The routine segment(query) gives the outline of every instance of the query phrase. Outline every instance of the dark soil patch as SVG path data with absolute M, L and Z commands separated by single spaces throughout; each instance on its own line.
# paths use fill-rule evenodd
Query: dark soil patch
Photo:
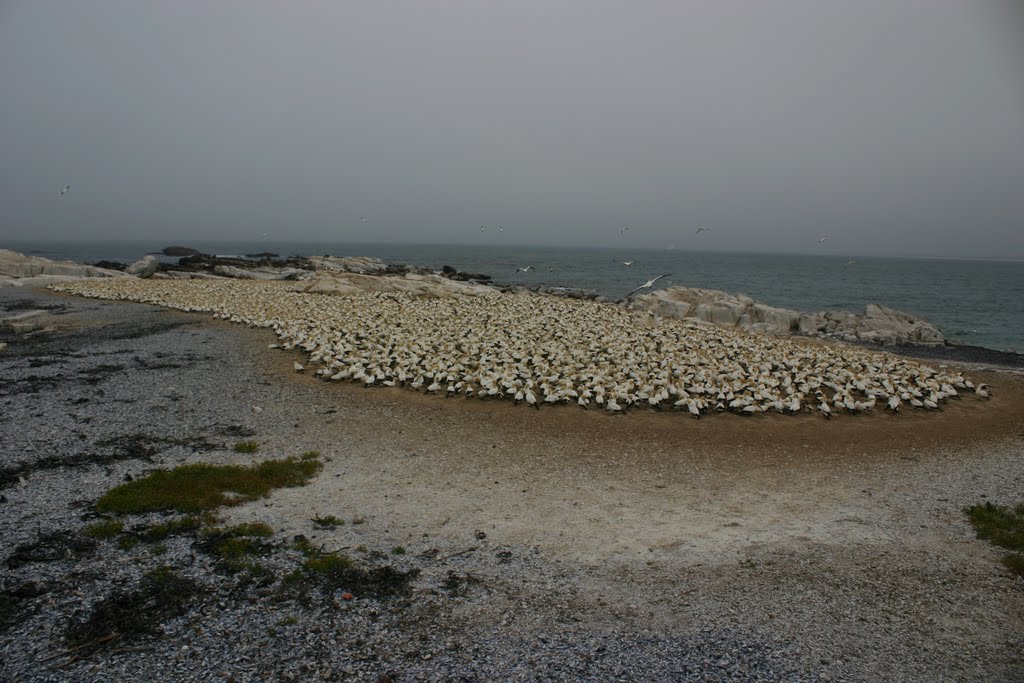
M 18 482 L 19 477 L 29 475 L 35 472 L 71 467 L 78 467 L 109 464 L 129 460 L 141 460 L 152 463 L 154 456 L 161 451 L 155 445 L 172 445 L 183 446 L 198 451 L 209 451 L 220 447 L 201 437 L 191 437 L 180 439 L 153 436 L 142 434 L 130 434 L 97 441 L 94 445 L 106 452 L 92 452 L 64 455 L 51 455 L 29 462 L 23 462 L 0 469 L 0 490 Z
M 112 375 L 123 371 L 127 368 L 123 365 L 117 364 L 102 364 L 79 371 L 78 378 L 83 380 L 86 384 L 93 385 L 106 380 Z
M 37 375 L 31 375 L 29 376 L 13 380 L 9 379 L 4 382 L 4 390 L 0 396 L 11 396 L 23 394 L 34 394 L 43 391 L 50 391 L 65 378 Z
M 0 631 L 4 631 L 11 626 L 23 620 L 29 607 L 29 603 L 34 599 L 49 592 L 50 588 L 45 583 L 36 581 L 28 581 L 20 583 L 0 584 Z
M 459 574 L 450 570 L 441 586 L 441 588 L 448 592 L 450 596 L 455 597 L 464 596 L 469 592 L 469 588 L 482 584 L 480 579 L 470 574 Z
M 134 590 L 118 592 L 95 605 L 85 621 L 72 623 L 65 632 L 65 639 L 69 647 L 68 654 L 77 659 L 91 654 L 118 641 L 130 640 L 157 634 L 159 627 L 167 621 L 187 612 L 195 600 L 205 592 L 202 586 L 193 580 L 179 575 L 171 568 L 161 568 L 148 573 Z
M 5 302 L 2 306 L 3 310 L 8 312 L 30 310 L 64 311 L 68 307 L 62 304 L 47 304 L 38 300 L 24 299 L 18 299 Z
M 108 342 L 133 339 L 137 339 L 162 333 L 195 323 L 195 321 L 182 319 L 172 321 L 166 319 L 158 322 L 152 321 L 143 324 L 127 326 L 119 325 L 112 329 L 102 329 L 98 336 Z
M 370 568 L 359 567 L 346 556 L 338 553 L 313 553 L 300 568 L 285 578 L 282 587 L 285 595 L 289 594 L 303 602 L 309 602 L 309 589 L 318 587 L 330 594 L 339 590 L 351 593 L 356 596 L 370 596 L 380 598 L 394 597 L 408 594 L 411 581 L 421 572 L 418 568 L 402 571 L 389 564 Z
M 17 545 L 12 555 L 7 559 L 7 564 L 10 569 L 15 569 L 29 563 L 42 562 L 49 562 L 70 559 L 75 560 L 92 555 L 95 551 L 98 545 L 95 540 L 72 531 L 58 531 L 40 535 L 35 542 Z
M 255 435 L 256 431 L 243 425 L 233 424 L 235 425 L 221 425 L 217 424 L 210 427 L 211 430 L 220 435 L 236 437 L 250 437 Z

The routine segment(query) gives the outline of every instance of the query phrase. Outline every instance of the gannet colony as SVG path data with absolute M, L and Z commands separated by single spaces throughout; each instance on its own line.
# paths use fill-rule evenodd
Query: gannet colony
M 631 311 L 612 304 L 522 293 L 489 292 L 443 298 L 421 298 L 402 292 L 371 292 L 342 296 L 303 292 L 295 282 L 219 280 L 150 280 L 119 278 L 83 280 L 53 285 L 53 289 L 89 297 L 147 303 L 186 311 L 211 313 L 225 320 L 275 330 L 281 342 L 272 347 L 304 349 L 316 373 L 330 380 L 358 382 L 368 386 L 403 386 L 433 394 L 513 400 L 531 405 L 574 403 L 619 412 L 636 405 L 678 410 L 695 417 L 715 412 L 792 414 L 814 412 L 830 417 L 836 414 L 912 408 L 934 410 L 966 393 L 985 398 L 988 390 L 955 372 L 932 368 L 912 360 L 854 347 L 761 335 Z

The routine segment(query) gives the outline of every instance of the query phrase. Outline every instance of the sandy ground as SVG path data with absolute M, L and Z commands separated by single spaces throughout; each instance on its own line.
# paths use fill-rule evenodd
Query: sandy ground
M 942 411 L 838 417 L 713 415 L 697 421 L 681 413 L 640 410 L 620 415 L 570 406 L 535 409 L 503 402 L 439 398 L 396 389 L 365 389 L 290 371 L 298 352 L 267 349 L 274 334 L 202 318 L 203 333 L 229 337 L 240 348 L 238 363 L 253 391 L 225 393 L 223 403 L 237 403 L 257 435 L 261 453 L 318 450 L 328 459 L 323 472 L 307 487 L 277 491 L 270 499 L 232 509 L 229 521 L 263 520 L 284 534 L 304 533 L 329 549 L 402 546 L 423 561 L 425 582 L 455 567 L 503 587 L 491 597 L 456 606 L 449 617 L 467 629 L 509 629 L 523 636 L 555 627 L 610 633 L 697 633 L 711 628 L 750 633 L 791 646 L 830 680 L 1024 680 L 1024 582 L 1001 568 L 999 550 L 974 538 L 962 508 L 981 502 L 1024 502 L 1024 379 L 1018 374 L 967 368 L 967 375 L 994 388 L 992 399 L 951 401 Z M 366 521 L 310 534 L 309 518 L 320 513 Z M 169 319 L 187 319 L 194 329 L 199 316 L 165 311 Z

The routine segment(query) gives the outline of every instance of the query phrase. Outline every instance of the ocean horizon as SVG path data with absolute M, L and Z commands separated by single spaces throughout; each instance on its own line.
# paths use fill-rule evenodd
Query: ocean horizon
M 543 247 L 458 244 L 417 244 L 338 241 L 190 241 L 181 243 L 150 240 L 19 240 L 0 243 L 0 247 L 47 258 L 91 263 L 103 260 L 129 263 L 171 245 L 195 248 L 203 253 L 238 256 L 269 251 L 282 257 L 315 255 L 364 256 L 438 270 L 447 265 L 462 271 L 489 274 L 496 283 L 578 288 L 616 299 L 655 275 L 671 274 L 662 280 L 666 287 L 678 285 L 741 293 L 769 305 L 803 311 L 845 310 L 860 311 L 867 304 L 876 303 L 923 317 L 938 326 L 948 339 L 957 343 L 1019 353 L 1024 351 L 1024 261 L 922 257 L 912 258 L 868 256 L 853 257 L 819 254 L 705 252 L 676 249 L 642 249 L 628 246 L 568 247 Z M 160 260 L 173 264 L 178 258 L 159 255 Z M 535 268 L 524 274 L 516 269 L 528 266 Z

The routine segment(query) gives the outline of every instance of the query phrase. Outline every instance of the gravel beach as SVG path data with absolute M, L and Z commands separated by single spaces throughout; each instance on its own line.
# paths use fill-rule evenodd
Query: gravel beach
M 991 354 L 938 359 L 993 388 L 991 400 L 951 401 L 941 411 L 845 416 L 829 421 L 817 415 L 722 415 L 702 420 L 644 409 L 621 415 L 566 406 L 531 408 L 327 382 L 291 370 L 301 353 L 272 349 L 273 332 L 146 305 L 85 299 L 36 289 L 0 288 L 0 312 L 45 309 L 49 328 L 26 336 L 0 331 L 0 497 L 0 681 L 170 680 L 557 681 L 1024 681 L 1024 582 L 1000 565 L 1001 550 L 975 538 L 962 508 L 982 502 L 1024 502 L 1024 377 Z M 261 573 L 232 571 L 194 534 L 175 534 L 157 543 L 88 537 L 81 532 L 103 518 L 94 505 L 108 489 L 154 470 L 189 463 L 248 463 L 318 451 L 324 467 L 307 486 L 277 489 L 267 498 L 217 510 L 220 526 L 265 522 L 273 530 L 259 559 Z M 304 546 L 345 553 L 366 576 L 389 577 L 356 590 L 319 585 L 290 589 L 285 578 L 301 565 Z M 146 629 L 100 632 L 90 641 L 72 637 L 114 603 L 147 616 Z M 155 576 L 171 571 L 180 589 L 169 603 L 145 592 Z M 167 518 L 155 513 L 125 518 L 125 529 L 144 528 Z M 235 452 L 242 440 L 259 444 L 256 453 Z M 313 523 L 334 515 L 338 525 Z

